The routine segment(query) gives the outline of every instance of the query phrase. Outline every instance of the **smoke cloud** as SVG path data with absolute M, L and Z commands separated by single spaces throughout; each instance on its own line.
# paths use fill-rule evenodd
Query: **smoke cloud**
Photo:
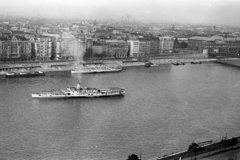
M 81 65 L 80 64 L 84 62 L 83 58 L 84 54 L 84 47 L 82 43 L 81 45 L 81 42 L 77 40 L 74 40 L 69 44 L 69 48 L 67 50 L 67 55 L 69 56 L 73 56 L 74 58 L 73 66 L 75 66 L 80 69 L 82 69 L 83 66 Z M 82 75 L 82 73 L 77 73 L 77 83 L 81 83 Z

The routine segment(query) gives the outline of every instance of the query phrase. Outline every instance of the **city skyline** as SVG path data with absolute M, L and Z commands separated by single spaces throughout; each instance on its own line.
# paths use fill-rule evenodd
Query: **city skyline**
M 238 20 L 238 9 L 240 6 L 240 2 L 236 0 L 208 0 L 204 1 L 196 0 L 180 0 L 182 1 L 174 0 L 129 0 L 131 1 L 123 0 L 96 0 L 98 1 L 90 0 L 64 0 L 60 1 L 54 0 L 49 1 L 45 0 L 36 0 L 32 1 L 28 0 L 0 0 L 1 5 L 0 10 L 0 15 L 25 16 L 59 18 L 93 19 L 113 19 L 133 21 L 154 21 L 159 22 L 161 21 L 173 23 L 205 24 L 210 25 L 221 25 L 240 26 L 240 22 Z

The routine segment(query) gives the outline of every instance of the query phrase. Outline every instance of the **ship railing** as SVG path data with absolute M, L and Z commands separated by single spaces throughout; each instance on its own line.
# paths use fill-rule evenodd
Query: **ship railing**
M 173 156 L 182 154 L 183 153 L 188 152 L 186 151 L 181 151 L 179 152 L 174 152 L 162 155 L 162 156 L 156 158 L 152 158 L 156 160 L 164 159 L 164 158 Z
M 159 157 L 154 157 L 156 158 L 147 159 L 150 160 L 158 160 Z

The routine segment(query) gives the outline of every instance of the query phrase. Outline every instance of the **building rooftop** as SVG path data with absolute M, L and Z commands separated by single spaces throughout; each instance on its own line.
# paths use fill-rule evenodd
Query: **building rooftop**
M 17 31 L 13 30 L 11 31 L 13 35 L 18 34 L 25 34 L 25 32 L 24 31 L 16 30 Z
M 97 33 L 107 33 L 107 31 L 106 30 L 102 30 L 98 29 L 94 32 Z
M 240 37 L 233 37 L 235 38 L 231 37 L 227 37 L 225 38 L 221 36 L 218 36 L 206 37 L 195 36 L 188 39 L 195 40 L 210 41 L 240 41 Z
M 106 40 L 106 43 L 125 43 L 125 41 L 123 40 L 119 40 L 113 39 L 115 40 Z
M 72 33 L 67 32 L 63 32 L 62 37 L 64 39 L 75 39 L 74 35 L 70 34 Z
M 7 41 L 9 39 L 5 36 L 0 36 L 0 41 Z

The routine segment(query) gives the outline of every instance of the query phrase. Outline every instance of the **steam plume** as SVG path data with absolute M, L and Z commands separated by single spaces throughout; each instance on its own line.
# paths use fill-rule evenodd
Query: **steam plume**
M 68 56 L 73 56 L 75 60 L 74 59 L 73 65 L 79 68 L 80 67 L 81 67 L 83 66 L 79 64 L 82 62 L 83 62 L 84 51 L 84 47 L 82 43 L 81 45 L 81 42 L 75 39 L 76 40 L 72 40 L 70 44 L 69 42 L 69 48 L 68 46 L 67 52 Z M 78 83 L 81 83 L 82 75 L 82 73 L 78 73 L 77 75 L 78 79 Z

